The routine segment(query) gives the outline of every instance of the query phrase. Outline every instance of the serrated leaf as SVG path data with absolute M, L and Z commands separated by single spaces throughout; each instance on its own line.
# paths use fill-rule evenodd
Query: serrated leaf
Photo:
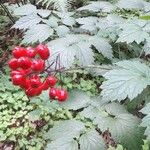
M 53 28 L 57 28 L 58 27 L 58 23 L 60 20 L 54 16 L 52 15 L 47 19 L 43 19 L 43 22 L 47 24 L 48 25 Z
M 75 19 L 74 18 L 69 16 L 65 16 L 65 17 L 61 19 L 62 23 L 68 26 L 73 26 L 75 23 Z
M 31 4 L 25 4 L 27 5 L 23 5 L 19 7 L 14 10 L 14 14 L 20 16 L 29 15 L 33 13 L 36 13 L 37 9 L 35 8 L 37 7 Z
M 145 53 L 145 55 L 146 55 L 150 54 L 150 38 L 148 38 L 143 48 L 143 49 Z
M 144 7 L 144 1 L 142 0 L 120 0 L 117 4 L 117 5 L 119 8 L 130 9 L 143 9 Z
M 59 139 L 52 142 L 48 144 L 47 145 L 46 150 L 78 150 L 78 145 L 77 141 L 76 141 L 72 139 L 73 140 L 67 140 L 69 141 L 65 140 L 64 141 L 64 137 L 63 139 Z
M 12 28 L 25 29 L 23 30 L 30 28 L 31 28 L 37 24 L 42 20 L 39 16 L 35 14 L 33 14 L 26 16 L 22 17 L 17 21 L 16 22 L 12 27 Z
M 136 117 L 128 113 L 123 106 L 117 103 L 112 103 L 108 104 L 100 106 L 90 106 L 84 109 L 80 114 L 80 115 L 85 117 L 91 119 L 95 125 L 98 125 L 98 128 L 103 132 L 107 130 L 111 133 L 113 139 L 117 142 L 123 144 L 123 146 L 124 146 L 129 149 L 141 150 L 142 141 L 143 131 L 139 126 L 140 121 L 141 120 Z
M 94 47 L 101 53 L 102 53 L 103 56 L 109 59 L 112 59 L 113 55 L 112 47 L 111 46 L 108 42 L 108 41 L 103 38 L 102 38 L 98 36 L 93 36 L 95 37 L 91 38 L 91 42 Z
M 47 18 L 51 13 L 51 11 L 50 10 L 42 9 L 38 9 L 37 12 L 42 18 Z
M 106 149 L 105 144 L 103 139 L 99 134 L 97 131 L 92 129 L 92 130 L 89 131 L 81 136 L 79 140 L 80 148 L 80 150 L 104 150 Z
M 71 35 L 66 35 L 66 37 L 57 39 L 52 41 L 48 43 L 48 45 L 52 50 L 55 59 L 56 55 L 59 55 L 60 57 L 60 63 L 63 67 L 70 68 L 74 62 L 75 58 L 78 60 L 79 60 L 79 64 L 82 66 L 87 66 L 93 64 L 94 60 L 93 56 L 94 56 L 92 48 L 91 49 L 92 45 L 98 48 L 98 49 L 105 57 L 109 57 L 110 58 L 112 54 L 112 51 L 109 49 L 111 48 L 110 44 L 103 39 L 99 37 L 97 40 L 95 36 L 91 36 L 83 34 L 69 34 Z M 104 41 L 104 44 L 102 45 L 97 44 L 99 43 L 103 43 Z M 60 48 L 61 46 L 61 50 Z
M 145 134 L 146 135 L 148 140 L 150 141 L 150 103 L 146 104 L 147 105 L 143 108 L 141 108 L 143 109 L 139 111 L 146 115 L 142 120 L 141 126 L 144 127 L 146 127 Z
M 82 25 L 81 28 L 87 30 L 91 32 L 96 30 L 97 29 L 97 25 L 99 22 L 99 18 L 95 17 L 82 17 L 84 18 L 80 18 L 76 19 L 76 22 Z
M 110 3 L 108 2 L 100 1 L 96 1 L 98 2 L 92 1 L 94 2 L 90 2 L 90 4 L 82 7 L 78 9 L 79 11 L 86 10 L 92 11 L 95 12 L 112 12 L 110 11 L 114 10 L 115 7 Z
M 70 110 L 76 110 L 86 107 L 90 101 L 90 97 L 84 92 L 77 90 L 73 90 L 73 91 L 69 93 L 69 99 L 65 102 L 61 104 L 61 107 L 66 108 Z
M 65 121 L 61 121 L 57 123 L 59 124 L 55 125 L 54 126 L 54 127 L 48 131 L 46 135 L 46 139 L 49 139 L 54 141 L 55 140 L 62 138 L 67 137 L 66 139 L 72 139 L 79 136 L 85 129 L 85 127 L 83 123 L 79 121 L 73 120 L 67 120 Z
M 104 81 L 101 86 L 102 90 L 101 94 L 103 98 L 109 100 L 109 101 L 113 101 L 117 100 L 119 101 L 123 100 L 128 97 L 131 100 L 135 98 L 139 94 L 150 84 L 149 75 L 150 77 L 150 68 L 144 64 L 139 61 L 122 61 L 117 63 L 116 62 L 117 66 L 121 67 L 121 68 L 110 70 L 112 71 L 107 72 L 104 76 L 107 80 L 108 81 Z
M 95 118 L 94 121 L 94 123 L 98 125 L 98 126 L 102 131 L 109 130 L 113 138 L 116 141 L 122 144 L 129 149 L 141 150 L 142 141 L 143 131 L 138 127 L 140 122 L 139 123 L 139 119 L 129 114 L 120 114 L 115 116 L 111 116 L 111 113 L 109 117 L 109 115 L 104 117 L 105 116 L 100 117 L 100 116 Z
M 42 43 L 43 42 L 47 39 L 52 35 L 53 35 L 54 30 L 52 28 L 45 24 L 39 24 L 35 26 L 34 26 L 31 28 L 26 32 L 25 31 L 25 35 L 24 35 L 22 43 L 28 43 L 26 44 L 38 42 Z
M 90 36 L 86 35 L 67 35 L 66 37 L 57 39 L 52 41 L 48 43 L 48 46 L 52 49 L 52 53 L 56 55 L 55 56 L 59 54 L 60 56 L 60 64 L 65 67 L 68 68 L 70 68 L 74 62 L 75 58 L 79 59 L 80 65 L 84 65 L 85 66 L 93 63 L 94 62 L 93 53 L 90 47 L 91 47 L 91 45 L 88 41 L 88 40 Z
M 63 37 L 67 35 L 65 34 L 69 34 L 70 30 L 69 28 L 63 25 L 59 26 L 56 28 L 57 35 L 60 37 Z
M 123 31 L 119 34 L 119 40 L 118 38 L 117 42 L 126 42 L 128 44 L 134 42 L 134 41 L 138 43 L 139 44 L 148 38 L 149 38 L 149 35 L 146 30 L 147 26 L 146 28 L 147 22 L 143 20 L 131 20 L 133 21 L 128 21 L 130 22 L 126 23 L 123 25 L 121 27 Z

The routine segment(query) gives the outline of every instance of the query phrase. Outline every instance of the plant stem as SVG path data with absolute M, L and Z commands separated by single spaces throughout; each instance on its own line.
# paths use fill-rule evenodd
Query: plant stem
M 15 21 L 13 17 L 6 6 L 4 5 L 3 4 L 1 0 L 0 1 L 0 6 L 3 8 L 7 15 L 10 19 L 12 22 L 13 23 L 15 23 Z

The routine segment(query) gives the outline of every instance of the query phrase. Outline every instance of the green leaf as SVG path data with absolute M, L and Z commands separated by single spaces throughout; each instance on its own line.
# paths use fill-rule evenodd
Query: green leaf
M 97 26 L 99 22 L 99 18 L 98 17 L 94 17 L 88 16 L 90 17 L 85 17 L 76 19 L 76 22 L 82 25 L 81 28 L 87 30 L 91 32 L 96 30 L 97 28 Z
M 85 117 L 91 119 L 95 125 L 98 125 L 98 128 L 103 132 L 107 130 L 111 133 L 112 137 L 116 142 L 120 143 L 125 147 L 129 149 L 141 150 L 143 131 L 139 126 L 140 122 L 140 119 L 128 113 L 122 105 L 115 103 L 109 103 L 111 104 L 101 105 L 103 106 L 98 105 L 94 107 L 95 106 L 90 106 L 84 109 L 80 114 L 80 115 Z
M 134 41 L 138 43 L 139 44 L 145 40 L 150 37 L 148 33 L 147 28 L 146 26 L 150 24 L 146 21 L 142 20 L 133 20 L 131 21 L 130 21 L 122 25 L 121 26 L 122 30 L 123 30 L 119 35 L 119 40 L 118 38 L 117 42 L 126 42 L 128 44 L 134 42 Z
M 91 45 L 88 41 L 88 39 L 91 37 L 87 35 L 76 35 L 70 34 L 72 35 L 68 35 L 65 37 L 54 40 L 48 43 L 48 45 L 52 50 L 52 52 L 54 55 L 55 56 L 59 54 L 60 56 L 60 64 L 65 67 L 68 68 L 70 68 L 74 62 L 75 58 L 79 59 L 80 65 L 84 65 L 84 66 L 92 64 L 94 61 L 93 55 L 94 55 L 90 47 L 91 47 Z M 61 50 L 60 48 L 61 46 Z
M 28 114 L 29 116 L 29 120 L 31 121 L 35 121 L 40 119 L 40 117 L 41 113 L 42 113 L 40 109 L 36 109 L 32 111 Z
M 35 13 L 36 13 L 37 9 L 36 10 L 36 6 L 29 4 L 25 4 L 27 5 L 23 5 L 19 7 L 14 10 L 14 15 L 21 16 L 29 15 Z
M 130 9 L 140 9 L 140 10 L 144 8 L 144 1 L 142 0 L 120 0 L 117 4 L 117 5 L 119 8 Z
M 123 61 L 116 63 L 116 65 L 121 68 L 115 69 L 114 69 L 106 73 L 104 76 L 107 80 L 103 82 L 101 86 L 102 90 L 101 94 L 104 100 L 113 101 L 117 100 L 119 101 L 123 100 L 128 97 L 131 100 L 138 96 L 150 83 L 150 68 L 146 65 L 142 63 L 139 61 Z
M 87 103 L 90 103 L 90 97 L 84 92 L 77 90 L 73 90 L 73 91 L 69 93 L 69 99 L 65 102 L 60 105 L 61 107 L 66 108 L 70 110 L 77 110 L 85 107 L 89 104 Z
M 24 38 L 22 42 L 23 43 L 28 43 L 26 44 L 38 42 L 42 43 L 43 42 L 47 39 L 52 35 L 53 35 L 54 30 L 50 27 L 47 25 L 43 24 L 39 24 L 37 25 L 36 25 L 31 28 L 26 32 L 25 33 L 24 37 L 22 38 Z
M 91 42 L 94 47 L 101 53 L 102 53 L 103 56 L 109 59 L 112 59 L 113 55 L 112 47 L 111 46 L 108 42 L 108 41 L 103 38 L 102 38 L 98 36 L 94 36 L 91 38 Z
M 31 28 L 37 24 L 42 20 L 38 15 L 34 14 L 30 14 L 30 15 L 22 17 L 17 21 L 16 22 L 12 27 L 12 28 L 25 29 L 23 30 L 30 28 Z
M 95 36 L 91 36 L 83 34 L 69 34 L 71 35 L 66 35 L 66 37 L 60 38 L 52 41 L 48 43 L 48 45 L 52 50 L 52 52 L 54 56 L 54 59 L 59 53 L 60 57 L 60 64 L 65 67 L 68 68 L 70 68 L 74 62 L 75 58 L 78 60 L 79 60 L 79 64 L 85 66 L 91 65 L 94 61 L 93 55 L 94 56 L 93 52 L 91 48 L 92 45 L 96 47 L 105 57 L 111 57 L 112 55 L 111 47 L 109 43 L 104 39 L 99 37 L 97 39 Z M 104 43 L 102 45 L 98 44 L 100 43 Z M 61 46 L 61 50 L 60 48 Z
M 144 16 L 140 16 L 139 18 L 145 20 L 150 20 L 150 15 L 142 15 Z
M 143 49 L 145 53 L 145 55 L 146 55 L 150 54 L 150 37 L 149 37 L 146 42 L 143 48 Z
M 65 34 L 69 34 L 70 30 L 69 28 L 63 25 L 59 26 L 56 28 L 57 35 L 60 37 L 63 37 L 67 35 Z
M 48 144 L 47 145 L 46 150 L 78 150 L 78 145 L 77 141 L 73 140 L 74 139 L 70 140 L 64 140 L 65 138 L 61 139 L 59 139 L 52 142 Z
M 142 120 L 141 126 L 144 127 L 146 127 L 145 134 L 146 135 L 148 140 L 150 141 L 150 103 L 146 104 L 146 106 L 139 112 L 141 112 L 146 115 Z
M 37 9 L 37 13 L 43 18 L 47 18 L 51 13 L 51 11 L 49 10 L 43 9 L 39 9 L 38 11 Z
M 55 140 L 66 137 L 66 139 L 72 139 L 76 137 L 80 137 L 79 136 L 85 129 L 85 127 L 83 123 L 79 121 L 73 120 L 68 120 L 64 121 L 57 122 L 59 123 L 56 125 L 54 125 L 54 127 L 48 131 L 46 135 L 46 139 L 49 139 L 54 141 Z
M 80 148 L 80 150 L 104 150 L 106 149 L 105 144 L 103 139 L 97 131 L 92 129 L 92 130 L 89 131 L 82 135 L 79 140 Z
M 85 10 L 96 12 L 112 12 L 110 11 L 114 10 L 115 6 L 114 8 L 114 5 L 110 4 L 112 3 L 101 1 L 95 1 L 97 2 L 94 1 L 92 2 L 90 2 L 90 4 L 79 8 L 78 10 L 80 11 Z

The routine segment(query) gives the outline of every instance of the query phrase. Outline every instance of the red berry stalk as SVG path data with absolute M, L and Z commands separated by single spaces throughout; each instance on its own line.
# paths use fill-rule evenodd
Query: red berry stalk
M 13 57 L 8 63 L 11 70 L 10 76 L 11 76 L 12 83 L 16 86 L 18 86 L 23 89 L 28 97 L 32 97 L 37 96 L 41 94 L 43 90 L 47 90 L 50 89 L 49 94 L 50 99 L 54 99 L 59 101 L 62 102 L 67 100 L 68 96 L 68 94 L 66 90 L 53 87 L 55 86 L 57 82 L 57 78 L 56 77 L 52 75 L 48 75 L 48 77 L 42 82 L 40 75 L 45 69 L 45 62 L 50 56 L 50 51 L 46 45 L 39 44 L 36 48 L 30 47 L 24 48 L 26 47 L 15 47 L 12 52 L 13 56 Z

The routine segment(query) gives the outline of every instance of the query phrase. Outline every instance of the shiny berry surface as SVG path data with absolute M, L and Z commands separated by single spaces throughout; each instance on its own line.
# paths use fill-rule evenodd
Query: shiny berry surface
M 32 65 L 31 67 L 33 71 L 38 72 L 42 72 L 44 70 L 45 66 L 45 62 L 43 60 L 39 59 L 35 60 L 33 60 Z
M 56 97 L 57 95 L 57 100 L 61 102 L 63 102 L 67 100 L 68 96 L 68 94 L 66 90 L 60 89 L 61 90 L 57 90 Z
M 57 83 L 57 79 L 53 76 L 48 76 L 46 80 L 46 83 L 50 86 L 48 87 L 52 87 Z
M 34 76 L 30 77 L 29 82 L 30 80 L 30 84 L 32 88 L 36 88 L 40 86 L 41 85 L 41 81 L 39 76 L 37 75 L 32 75 Z
M 41 59 L 46 60 L 49 58 L 50 54 L 50 52 L 47 46 L 42 44 L 39 44 L 36 48 L 37 52 L 41 58 Z
M 20 85 L 24 82 L 25 78 L 23 75 L 15 75 L 12 77 L 12 81 L 14 85 Z
M 10 68 L 13 70 L 15 70 L 19 67 L 18 64 L 18 60 L 16 58 L 12 58 L 8 63 Z
M 35 57 L 37 53 L 35 48 L 29 47 L 28 48 L 27 46 L 26 51 L 27 49 L 26 54 L 27 52 L 26 56 L 30 58 L 34 58 Z
M 16 47 L 14 48 L 12 53 L 15 58 L 25 57 L 26 55 L 26 49 L 22 47 Z
M 23 69 L 29 69 L 30 68 L 32 63 L 30 59 L 27 57 L 20 57 L 18 60 L 19 67 Z
M 49 97 L 52 99 L 56 99 L 57 89 L 55 88 L 51 88 L 49 92 Z

